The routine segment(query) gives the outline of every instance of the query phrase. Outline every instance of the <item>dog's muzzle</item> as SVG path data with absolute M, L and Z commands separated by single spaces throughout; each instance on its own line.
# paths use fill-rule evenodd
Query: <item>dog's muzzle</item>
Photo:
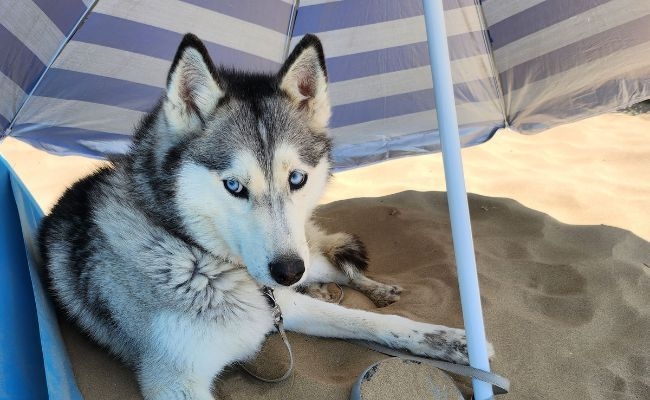
M 273 279 L 278 283 L 285 286 L 291 285 L 299 281 L 305 272 L 304 261 L 296 256 L 286 256 L 275 260 L 270 263 L 269 264 L 270 273 Z

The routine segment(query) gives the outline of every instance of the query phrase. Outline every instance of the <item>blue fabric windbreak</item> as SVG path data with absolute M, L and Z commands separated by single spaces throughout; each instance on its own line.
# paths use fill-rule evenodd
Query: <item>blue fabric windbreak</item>
M 0 399 L 6 400 L 41 399 L 79 400 L 83 399 L 77 387 L 61 336 L 52 304 L 46 294 L 38 272 L 36 259 L 36 235 L 39 223 L 43 215 L 39 207 L 25 187 L 2 157 L 0 157 L 0 317 L 0 385 Z

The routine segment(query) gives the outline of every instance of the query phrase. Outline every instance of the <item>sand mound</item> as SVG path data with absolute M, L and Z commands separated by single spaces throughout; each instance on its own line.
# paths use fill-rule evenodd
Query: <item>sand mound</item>
M 487 332 L 497 351 L 492 369 L 512 379 L 511 399 L 646 398 L 650 388 L 650 295 L 650 253 L 650 244 L 624 230 L 603 226 L 573 226 L 564 224 L 511 200 L 471 195 L 470 202 Z M 400 284 L 406 289 L 400 301 L 377 312 L 398 314 L 419 320 L 459 327 L 462 323 L 451 243 L 445 193 L 410 191 L 385 197 L 346 200 L 322 206 L 317 213 L 319 222 L 331 231 L 342 230 L 358 234 L 367 244 L 371 257 L 371 275 L 381 281 Z M 347 399 L 351 385 L 367 366 L 385 357 L 358 346 L 341 341 L 290 334 L 296 365 L 294 376 L 279 384 L 259 383 L 235 367 L 220 378 L 216 392 L 223 399 Z M 116 399 L 139 398 L 133 374 L 73 331 L 66 329 L 66 337 L 80 388 L 88 399 Z M 346 289 L 344 304 L 351 307 L 374 308 L 363 296 Z

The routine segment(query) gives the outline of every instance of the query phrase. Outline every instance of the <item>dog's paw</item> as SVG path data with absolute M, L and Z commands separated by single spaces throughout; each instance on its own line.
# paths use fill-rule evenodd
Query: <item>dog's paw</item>
M 383 284 L 378 282 L 374 282 L 377 284 L 371 286 L 365 287 L 363 291 L 373 302 L 379 308 L 387 306 L 399 300 L 401 294 L 403 290 L 400 286 Z
M 414 352 L 432 358 L 439 359 L 465 365 L 469 365 L 469 360 L 466 335 L 465 330 L 445 327 L 435 327 L 416 334 L 417 340 L 413 347 L 408 349 Z M 489 359 L 492 359 L 495 353 L 492 343 L 487 343 L 487 350 Z
M 465 365 L 469 364 L 466 335 L 464 330 L 451 328 L 436 329 L 426 332 L 421 332 L 417 347 L 420 347 L 425 355 L 434 358 L 457 363 Z

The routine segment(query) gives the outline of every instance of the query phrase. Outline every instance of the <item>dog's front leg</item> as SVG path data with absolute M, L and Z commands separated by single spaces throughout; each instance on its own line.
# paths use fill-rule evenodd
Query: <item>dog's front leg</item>
M 185 312 L 167 311 L 161 312 L 154 317 L 148 329 L 143 329 L 143 336 L 149 339 L 146 348 L 140 357 L 136 370 L 143 395 L 146 400 L 171 400 L 175 399 L 214 400 L 211 392 L 213 380 L 226 366 L 238 361 L 246 360 L 258 352 L 267 335 L 273 328 L 273 317 L 265 297 L 254 283 L 250 282 L 254 292 L 249 292 L 244 284 L 236 288 L 248 296 L 238 304 L 224 304 L 224 313 L 211 318 L 198 318 Z M 227 306 L 234 307 L 229 310 L 225 310 Z
M 145 400 L 178 400 L 182 399 L 205 400 L 215 400 L 211 393 L 211 377 L 198 376 L 192 372 L 190 367 L 183 369 L 175 367 L 171 367 L 166 361 L 161 361 L 154 358 L 141 363 L 138 367 L 138 378 L 143 396 Z
M 400 316 L 380 314 L 359 310 L 346 308 L 339 305 L 320 301 L 288 289 L 276 289 L 276 298 L 283 313 L 285 329 L 316 336 L 349 339 L 359 339 L 373 341 L 397 349 L 406 349 L 415 354 L 464 364 L 468 364 L 466 339 L 464 330 L 414 321 Z

